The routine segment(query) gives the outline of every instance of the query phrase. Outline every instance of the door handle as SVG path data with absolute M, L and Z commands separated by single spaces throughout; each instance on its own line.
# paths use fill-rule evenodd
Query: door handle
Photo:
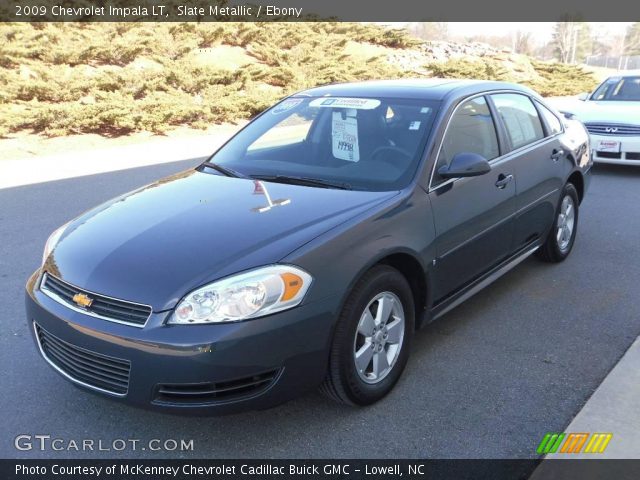
M 554 149 L 550 157 L 550 158 L 556 162 L 562 157 L 563 157 L 565 153 L 563 149 Z
M 513 179 L 514 178 L 512 174 L 504 175 L 506 174 L 500 174 L 497 181 L 495 182 L 495 186 L 500 189 L 504 189 Z

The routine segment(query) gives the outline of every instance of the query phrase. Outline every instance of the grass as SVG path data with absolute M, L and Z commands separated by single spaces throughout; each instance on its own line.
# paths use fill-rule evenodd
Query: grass
M 535 90 L 543 96 L 555 96 L 574 95 L 584 92 L 592 91 L 597 85 L 598 81 L 591 72 L 585 71 L 581 67 L 552 62 L 542 62 L 533 60 L 523 56 L 510 56 L 509 58 L 497 59 L 493 58 L 468 60 L 452 60 L 442 63 L 433 63 L 427 66 L 435 76 L 446 78 L 455 78 L 478 79 L 517 82 L 525 85 Z
M 385 56 L 351 55 L 344 50 L 354 42 L 381 47 L 377 50 L 414 48 L 419 42 L 400 30 L 390 30 L 374 25 L 323 22 L 319 23 L 81 23 L 0 23 L 0 136 L 26 131 L 52 136 L 80 133 L 98 133 L 105 136 L 117 136 L 136 131 L 164 132 L 180 124 L 200 128 L 214 124 L 250 118 L 280 98 L 295 91 L 325 83 L 383 78 L 401 78 L 409 74 L 386 60 Z M 546 94 L 571 94 L 588 75 L 576 68 L 534 63 L 536 86 Z M 508 77 L 509 71 L 500 60 L 481 62 L 452 61 L 432 66 L 433 75 L 471 78 Z

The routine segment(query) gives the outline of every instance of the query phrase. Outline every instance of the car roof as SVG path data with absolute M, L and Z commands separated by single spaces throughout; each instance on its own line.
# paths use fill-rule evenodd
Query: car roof
M 507 82 L 458 79 L 447 79 L 433 78 L 427 79 L 379 80 L 348 83 L 339 83 L 326 85 L 313 88 L 296 93 L 295 96 L 311 96 L 315 97 L 328 96 L 353 96 L 422 99 L 441 100 L 452 94 L 460 94 L 454 96 L 459 96 L 494 90 L 517 90 L 529 93 L 533 93 L 529 89 L 520 85 Z

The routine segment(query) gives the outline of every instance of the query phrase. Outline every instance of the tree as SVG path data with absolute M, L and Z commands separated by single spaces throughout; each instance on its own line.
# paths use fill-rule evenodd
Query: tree
M 532 33 L 518 30 L 514 34 L 513 49 L 515 53 L 530 55 L 532 50 Z
M 559 61 L 563 63 L 569 63 L 571 59 L 571 50 L 574 34 L 574 24 L 569 22 L 557 22 L 554 27 L 552 38 L 552 43 L 554 47 L 554 51 L 556 54 Z
M 574 63 L 584 60 L 585 56 L 590 53 L 592 48 L 591 31 L 589 24 L 585 22 L 567 21 L 556 23 L 553 31 L 552 42 L 557 59 L 563 63 Z
M 427 40 L 448 40 L 449 35 L 447 22 L 412 22 L 407 27 L 410 32 L 417 37 Z
M 629 26 L 625 35 L 624 50 L 624 55 L 640 55 L 640 22 L 636 22 Z

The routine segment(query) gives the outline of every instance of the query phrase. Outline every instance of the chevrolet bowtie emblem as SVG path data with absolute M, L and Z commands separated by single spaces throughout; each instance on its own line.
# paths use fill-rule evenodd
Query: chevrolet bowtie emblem
M 93 299 L 82 293 L 77 293 L 72 298 L 73 302 L 80 306 L 84 308 L 87 308 L 91 306 L 93 302 Z

